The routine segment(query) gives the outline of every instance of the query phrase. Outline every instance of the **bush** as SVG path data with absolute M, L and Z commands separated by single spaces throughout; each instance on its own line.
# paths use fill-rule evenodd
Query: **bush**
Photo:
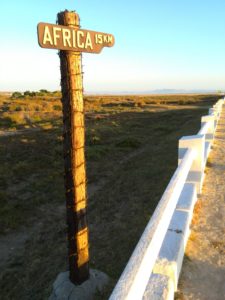
M 30 96 L 30 91 L 25 91 L 24 94 L 24 96 Z
M 23 97 L 22 93 L 18 92 L 14 92 L 11 97 L 11 98 L 15 98 L 13 99 L 18 98 L 22 98 Z
M 61 105 L 53 105 L 53 109 L 57 111 L 61 111 L 62 109 Z
M 39 92 L 42 93 L 49 93 L 49 91 L 45 89 L 40 89 Z
M 36 92 L 26 91 L 24 92 L 24 96 L 30 96 L 31 97 L 36 96 Z
M 15 111 L 22 111 L 22 107 L 20 106 L 16 106 Z

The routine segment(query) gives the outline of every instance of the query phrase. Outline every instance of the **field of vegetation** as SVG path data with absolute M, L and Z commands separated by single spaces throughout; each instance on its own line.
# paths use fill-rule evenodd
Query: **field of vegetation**
M 200 119 L 220 97 L 216 95 L 164 95 L 160 96 L 138 95 L 126 96 L 85 96 L 86 126 L 86 149 L 88 188 L 88 215 L 90 234 L 90 244 L 91 266 L 108 274 L 112 280 L 104 295 L 98 295 L 95 299 L 106 299 L 110 293 L 126 264 L 141 234 L 156 206 L 177 165 L 177 145 L 180 137 L 197 133 L 200 126 Z M 37 93 L 15 93 L 11 96 L 0 95 L 0 219 L 0 286 L 2 299 L 47 299 L 51 293 L 52 284 L 58 273 L 67 270 L 67 252 L 62 147 L 62 119 L 60 93 L 42 90 Z

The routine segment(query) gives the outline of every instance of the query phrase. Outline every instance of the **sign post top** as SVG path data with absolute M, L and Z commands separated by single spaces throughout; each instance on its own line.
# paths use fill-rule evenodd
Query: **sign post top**
M 69 26 L 56 25 L 47 23 L 38 23 L 38 39 L 39 45 L 43 48 L 66 50 L 78 52 L 100 53 L 103 47 L 113 47 L 115 40 L 113 35 L 105 33 L 86 30 Z

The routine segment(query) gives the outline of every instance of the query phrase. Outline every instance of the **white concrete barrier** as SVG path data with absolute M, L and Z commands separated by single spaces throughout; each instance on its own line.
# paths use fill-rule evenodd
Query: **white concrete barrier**
M 182 161 L 185 154 L 188 149 L 192 149 L 196 151 L 197 154 L 192 164 L 187 177 L 186 182 L 194 183 L 196 185 L 197 193 L 201 192 L 204 176 L 204 172 L 205 150 L 205 135 L 203 134 L 198 134 L 200 135 L 187 136 L 183 137 L 179 140 L 178 159 L 178 163 L 179 165 Z
M 196 151 L 193 149 L 188 149 L 170 181 L 161 199 L 143 233 L 129 261 L 116 286 L 110 298 L 112 300 L 119 300 L 130 299 L 135 300 L 142 299 L 144 293 L 156 260 L 165 236 L 180 195 L 188 174 L 196 155 Z
M 160 274 L 152 274 L 148 282 L 145 292 L 143 296 L 143 300 L 150 300 L 148 299 L 155 300 L 162 300 L 160 299 L 169 300 L 173 300 L 174 298 L 174 286 L 173 282 L 170 278 L 170 277 Z
M 196 203 L 197 197 L 196 189 L 195 185 L 190 183 L 186 183 L 182 191 L 179 199 L 174 213 L 165 237 L 156 262 L 153 271 L 155 274 L 159 274 L 164 275 L 168 277 L 172 280 L 173 284 L 173 290 L 176 291 L 184 255 L 184 252 L 186 245 L 190 232 L 189 226 L 191 222 L 194 205 Z
M 166 235 L 154 267 L 152 272 L 159 274 L 166 275 L 172 279 L 174 285 L 174 289 L 177 289 L 178 280 L 182 264 L 184 253 L 185 248 L 190 232 L 189 226 L 191 221 L 192 216 L 192 212 L 188 211 L 183 211 L 175 210 Z
M 205 164 L 208 156 L 212 148 L 212 143 L 214 138 L 215 128 L 216 125 L 215 122 L 216 119 L 214 115 L 209 115 L 207 116 L 203 116 L 201 119 L 201 128 L 198 134 L 204 134 L 205 136 L 205 156 L 204 160 Z
M 205 140 L 210 143 L 212 143 L 214 137 L 215 129 L 215 119 L 216 119 L 214 115 L 208 115 L 206 116 L 202 116 L 201 121 L 201 128 L 198 134 L 205 134 Z
M 184 211 L 188 211 L 193 212 L 194 206 L 197 200 L 197 195 L 196 188 L 195 184 L 189 183 L 185 183 L 176 207 L 176 210 Z
M 178 166 L 142 235 L 125 269 L 122 274 L 109 299 L 112 300 L 131 300 L 152 299 L 157 300 L 161 299 L 168 300 L 173 299 L 174 293 L 176 289 L 181 268 L 186 244 L 189 234 L 189 225 L 191 221 L 193 210 L 197 197 L 197 193 L 200 194 L 204 177 L 204 170 L 209 152 L 212 146 L 214 135 L 224 102 L 224 99 L 220 99 L 209 111 L 209 115 L 202 117 L 201 124 L 201 128 L 197 135 L 183 137 L 179 140 L 178 159 Z

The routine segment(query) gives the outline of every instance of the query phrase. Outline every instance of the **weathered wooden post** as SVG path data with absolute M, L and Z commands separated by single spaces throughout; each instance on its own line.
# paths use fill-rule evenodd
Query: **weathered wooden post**
M 66 202 L 68 230 L 69 258 L 70 279 L 73 283 L 80 284 L 89 278 L 89 260 L 88 229 L 86 211 L 87 200 L 86 193 L 86 182 L 85 159 L 84 149 L 85 145 L 84 110 L 83 95 L 81 52 L 98 53 L 105 47 L 111 47 L 114 43 L 114 37 L 110 34 L 80 29 L 79 19 L 79 15 L 74 12 L 65 11 L 58 14 L 58 25 L 43 23 L 38 23 L 38 37 L 39 45 L 44 48 L 59 49 L 61 76 L 62 99 L 63 113 L 63 134 L 64 156 Z
M 69 251 L 69 257 L 70 279 L 73 283 L 81 283 L 89 278 L 89 260 L 88 237 L 88 230 L 86 214 L 86 181 L 85 160 L 84 149 L 85 143 L 84 120 L 83 86 L 82 79 L 82 65 L 80 52 L 66 51 L 60 51 L 61 77 L 62 98 L 63 112 L 63 133 L 64 155 L 65 177 L 66 200 L 67 212 L 68 233 Z M 58 24 L 74 28 L 79 30 L 79 15 L 73 12 L 62 12 L 58 14 Z

